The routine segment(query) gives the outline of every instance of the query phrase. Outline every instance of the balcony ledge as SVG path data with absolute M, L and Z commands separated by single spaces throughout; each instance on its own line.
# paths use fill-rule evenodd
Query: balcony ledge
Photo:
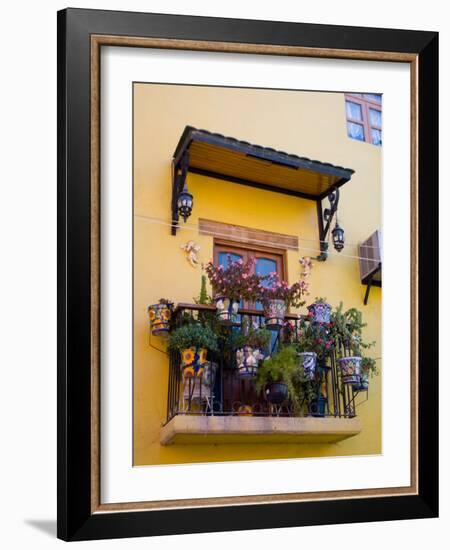
M 180 444 L 251 444 L 256 443 L 273 444 L 334 443 L 355 436 L 361 432 L 361 424 L 358 418 L 345 418 L 287 417 L 215 416 L 177 415 L 162 427 L 160 439 L 161 445 Z

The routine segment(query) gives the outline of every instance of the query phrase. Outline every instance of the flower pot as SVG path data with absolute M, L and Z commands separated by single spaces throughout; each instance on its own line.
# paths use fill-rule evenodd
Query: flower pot
M 300 359 L 300 363 L 303 367 L 305 376 L 307 380 L 314 380 L 316 372 L 317 362 L 317 354 L 314 352 L 302 352 L 298 354 Z
M 202 384 L 203 388 L 209 391 L 214 386 L 217 372 L 218 368 L 218 364 L 210 361 L 206 361 L 203 365 L 204 370 L 203 371 L 202 380 Z
M 220 296 L 215 297 L 215 302 L 217 310 L 216 314 L 218 319 L 224 324 L 237 324 L 239 319 L 238 312 L 240 305 L 239 301 L 234 300 L 226 297 Z
M 197 377 L 201 378 L 204 373 L 204 367 L 206 362 L 207 350 L 204 348 L 191 347 L 186 349 L 181 352 L 181 369 L 182 369 L 184 378 Z
M 281 329 L 283 325 L 287 307 L 285 301 L 280 299 L 272 299 L 267 302 L 264 306 L 264 310 L 265 322 L 266 328 L 270 330 L 277 330 Z
M 167 335 L 170 329 L 170 322 L 173 308 L 173 304 L 169 303 L 159 303 L 148 306 L 148 312 L 150 323 L 151 334 L 155 336 L 162 336 Z
M 288 388 L 286 384 L 282 382 L 276 382 L 271 384 L 267 384 L 264 391 L 266 400 L 272 404 L 279 405 L 283 403 L 287 399 L 288 393 Z
M 253 378 L 256 376 L 259 365 L 260 360 L 264 358 L 264 356 L 258 348 L 254 348 L 250 346 L 243 346 L 245 347 L 236 350 L 236 356 L 237 366 L 240 378 Z
M 326 324 L 330 323 L 332 309 L 330 305 L 324 302 L 316 302 L 307 307 L 310 317 L 311 321 L 317 323 L 326 323 Z
M 368 391 L 369 385 L 369 375 L 366 373 L 361 375 L 359 383 L 353 385 L 353 390 L 356 391 Z
M 326 409 L 327 399 L 322 396 L 321 396 L 317 399 L 316 399 L 310 403 L 309 407 L 309 411 L 312 416 L 317 417 L 324 417 L 326 412 Z
M 351 357 L 346 357 L 338 359 L 338 363 L 340 368 L 342 381 L 345 384 L 360 384 L 361 366 L 362 357 L 353 356 Z

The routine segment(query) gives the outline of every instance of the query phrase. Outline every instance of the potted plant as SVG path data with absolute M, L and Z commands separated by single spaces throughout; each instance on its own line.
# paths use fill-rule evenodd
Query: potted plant
M 341 373 L 342 382 L 345 384 L 351 384 L 353 387 L 360 386 L 362 376 L 368 374 L 367 370 L 376 369 L 376 365 L 373 359 L 367 358 L 363 356 L 363 350 L 373 346 L 376 342 L 365 342 L 362 338 L 363 328 L 367 325 L 363 321 L 362 316 L 362 312 L 355 308 L 351 308 L 344 312 L 342 302 L 333 313 L 331 319 L 331 330 L 335 340 L 335 345 L 339 355 L 338 362 Z
M 217 310 L 217 315 L 220 321 L 225 324 L 235 324 L 238 320 L 238 312 L 241 300 L 255 301 L 258 297 L 258 289 L 262 278 L 254 273 L 255 258 L 251 258 L 245 262 L 241 259 L 232 262 L 230 254 L 228 258 L 227 266 L 215 265 L 211 262 L 206 265 L 205 270 L 211 284 L 214 294 L 214 300 Z
M 170 322 L 174 306 L 173 302 L 167 299 L 162 298 L 157 302 L 159 303 L 148 306 L 148 312 L 150 323 L 151 334 L 155 336 L 160 336 L 167 335 L 170 329 Z
M 332 308 L 327 302 L 325 298 L 318 297 L 314 303 L 308 306 L 308 313 L 310 321 L 314 323 L 319 323 L 330 324 Z
M 191 323 L 180 326 L 169 335 L 168 350 L 181 353 L 181 367 L 185 378 L 197 376 L 202 377 L 208 351 L 218 351 L 218 346 L 217 337 L 210 327 L 197 323 Z
M 376 364 L 376 360 L 367 356 L 363 356 L 361 363 L 361 370 L 360 379 L 359 383 L 353 385 L 353 390 L 358 391 L 368 391 L 369 387 L 369 378 L 371 378 L 375 375 L 378 375 L 378 370 Z
M 256 386 L 257 391 L 263 391 L 266 399 L 269 403 L 279 405 L 289 399 L 296 413 L 300 412 L 303 404 L 311 398 L 311 391 L 306 377 L 302 367 L 299 363 L 297 349 L 293 344 L 280 347 L 279 351 L 270 357 L 264 360 L 257 373 Z
M 270 330 L 279 330 L 283 325 L 286 312 L 289 307 L 300 307 L 306 303 L 302 298 L 307 292 L 308 288 L 308 283 L 303 280 L 298 281 L 291 285 L 281 279 L 277 273 L 273 272 L 264 278 L 263 282 L 259 285 L 260 295 L 260 299 L 263 305 L 266 327 Z
M 260 362 L 265 356 L 264 351 L 266 351 L 271 340 L 271 332 L 265 329 L 260 328 L 247 330 L 243 326 L 242 333 L 236 339 L 235 343 L 236 347 L 236 360 L 240 378 L 255 378 Z
M 320 369 L 325 369 L 327 360 L 334 349 L 334 339 L 329 324 L 309 322 L 302 318 L 297 332 L 295 342 L 306 374 L 312 381 L 315 377 L 318 365 Z

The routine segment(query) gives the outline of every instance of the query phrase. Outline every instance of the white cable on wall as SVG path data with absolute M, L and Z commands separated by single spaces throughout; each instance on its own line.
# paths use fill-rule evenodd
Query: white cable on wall
M 172 227 L 172 222 L 164 220 L 160 218 L 135 214 L 135 218 L 140 218 L 157 225 Z M 356 255 L 352 255 L 331 251 L 327 251 L 327 254 L 333 256 L 358 260 L 362 259 L 365 260 L 374 261 L 373 258 Z M 187 223 L 182 225 L 177 225 L 177 230 L 199 232 L 199 226 L 197 225 Z M 276 248 L 280 247 L 279 243 L 264 240 L 264 241 L 252 238 L 250 243 L 259 244 Z M 208 235 L 226 238 L 230 238 L 229 234 L 220 233 L 215 231 L 209 235 L 208 232 L 203 232 L 203 235 L 208 236 Z M 304 246 L 299 246 L 299 250 L 314 252 L 321 254 L 321 250 L 316 248 Z M 299 241 L 312 242 L 318 242 L 318 240 L 299 238 Z M 346 246 L 358 246 L 357 244 L 345 243 Z M 374 246 L 362 245 L 367 248 L 379 248 Z M 327 241 L 321 241 L 329 243 L 329 237 Z

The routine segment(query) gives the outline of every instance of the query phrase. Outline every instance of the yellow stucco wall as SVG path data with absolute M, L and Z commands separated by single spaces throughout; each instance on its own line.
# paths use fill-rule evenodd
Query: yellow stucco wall
M 191 302 L 199 293 L 201 270 L 191 268 L 179 246 L 192 238 L 201 246 L 199 259 L 205 263 L 212 257 L 213 239 L 190 230 L 180 230 L 175 237 L 171 236 L 169 227 L 152 222 L 148 217 L 170 220 L 171 180 L 171 158 L 184 126 L 190 125 L 284 151 L 355 169 L 354 177 L 342 188 L 338 220 L 345 229 L 347 244 L 343 253 L 349 256 L 358 254 L 353 244 L 365 239 L 381 225 L 381 148 L 347 138 L 346 130 L 344 96 L 338 93 L 322 93 L 143 84 L 134 84 L 134 461 L 134 465 L 364 454 L 381 453 L 381 375 L 371 380 L 369 400 L 357 408 L 363 428 L 358 436 L 335 444 L 271 445 L 246 444 L 161 446 L 159 441 L 161 425 L 165 420 L 167 400 L 168 365 L 162 340 L 152 337 L 150 347 L 147 306 L 162 297 L 178 302 Z M 193 213 L 187 224 L 196 226 L 199 217 L 300 236 L 300 251 L 287 253 L 287 268 L 289 283 L 297 280 L 300 274 L 299 257 L 317 255 L 318 240 L 316 206 L 314 202 L 196 175 L 188 174 L 188 183 L 195 202 Z M 326 263 L 315 262 L 310 282 L 312 303 L 315 296 L 325 296 L 334 307 L 342 300 L 346 308 L 355 307 L 362 309 L 367 324 L 366 339 L 378 341 L 371 355 L 381 357 L 381 290 L 373 287 L 367 307 L 363 305 L 365 287 L 361 285 L 357 259 L 331 254 Z

